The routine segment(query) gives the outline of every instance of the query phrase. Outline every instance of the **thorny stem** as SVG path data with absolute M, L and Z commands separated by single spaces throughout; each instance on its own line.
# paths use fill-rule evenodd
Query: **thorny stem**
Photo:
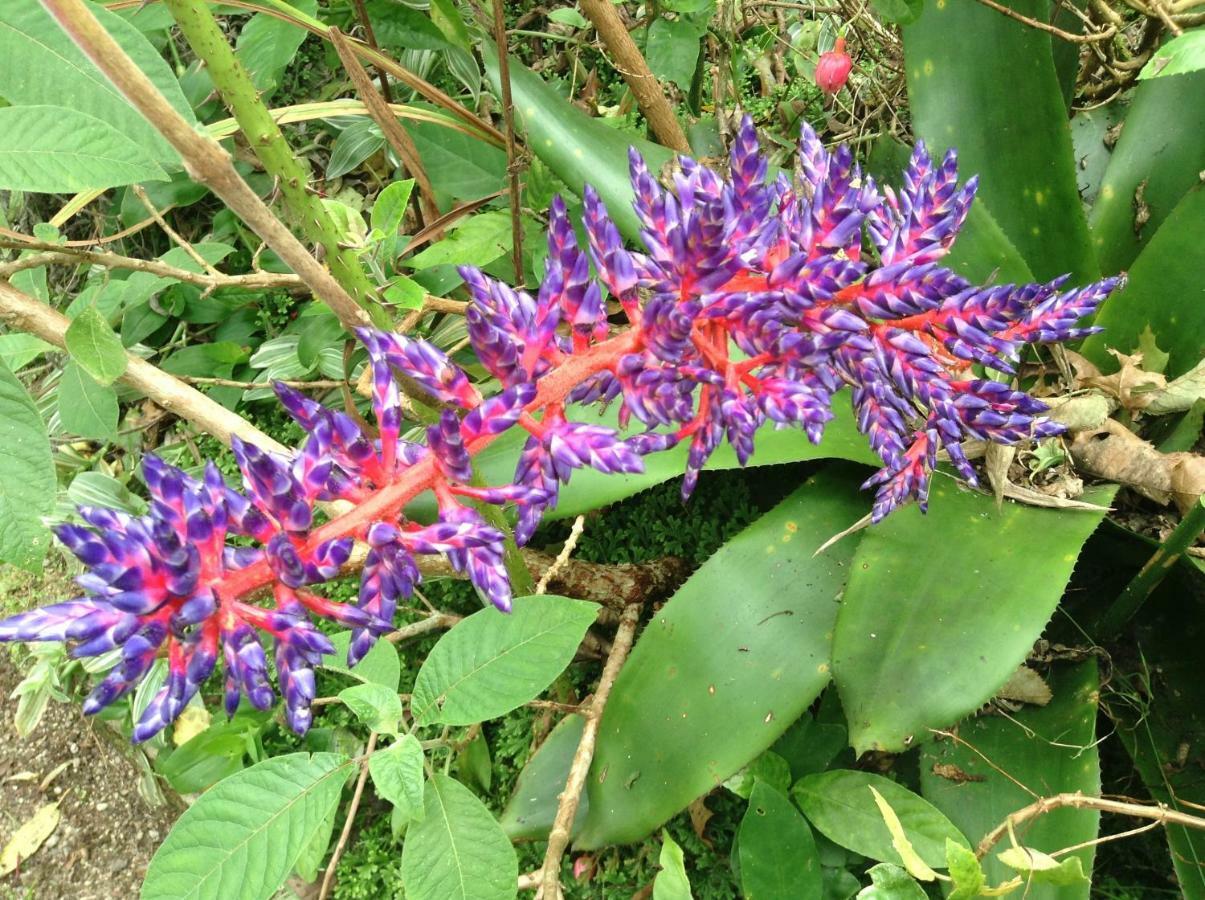
M 369 737 L 363 757 L 360 762 L 360 770 L 352 798 L 346 814 L 345 823 L 324 875 L 319 894 L 319 900 L 327 898 L 332 887 L 338 862 L 348 842 L 356 814 L 358 810 L 369 772 L 369 760 L 375 750 L 378 736 L 375 731 Z
M 569 842 L 580 799 L 594 754 L 601 717 L 617 675 L 627 657 L 632 645 L 641 610 L 641 603 L 631 603 L 623 612 L 610 653 L 605 664 L 594 696 L 585 712 L 585 724 L 557 810 L 542 867 L 542 897 L 546 900 L 558 900 L 560 893 L 560 879 L 561 859 Z
M 204 63 L 220 95 L 233 114 L 256 156 L 277 183 L 293 221 L 309 241 L 321 246 L 335 278 L 369 314 L 378 328 L 390 325 L 387 315 L 373 302 L 373 287 L 353 251 L 340 246 L 341 238 L 334 221 L 318 196 L 309 190 L 308 177 L 256 89 L 247 70 L 238 59 L 204 0 L 164 0 L 192 49 Z
M 347 325 L 370 324 L 368 316 L 325 267 L 318 262 L 237 173 L 230 156 L 217 142 L 195 130 L 171 105 L 98 21 L 84 0 L 41 0 L 42 4 L 77 45 L 126 98 L 179 153 L 190 176 L 208 187 L 282 258 L 340 318 Z
M 517 155 L 512 94 L 510 78 L 507 40 L 503 4 L 498 0 L 494 0 L 493 7 L 494 40 L 498 48 L 498 65 L 502 111 L 505 128 L 508 178 L 512 233 L 512 256 L 516 282 L 523 280 L 522 252 L 522 240 L 520 178 L 521 163 Z

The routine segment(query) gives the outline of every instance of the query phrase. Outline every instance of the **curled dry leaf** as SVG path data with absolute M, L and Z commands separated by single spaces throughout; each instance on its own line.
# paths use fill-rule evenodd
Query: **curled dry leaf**
M 1110 419 L 1105 421 L 1100 429 L 1077 433 L 1070 443 L 1073 458 L 1080 469 L 1094 476 L 1128 486 L 1149 499 L 1164 505 L 1174 501 L 1182 513 L 1190 508 L 1205 491 L 1205 458 L 1191 453 L 1162 453 L 1118 422 Z
M 34 815 L 18 828 L 0 853 L 0 876 L 4 876 L 16 870 L 22 861 L 32 857 L 58 826 L 60 819 L 59 805 L 57 802 L 41 806 Z
M 1046 706 L 1052 698 L 1052 691 L 1040 674 L 1027 666 L 1022 665 L 1017 670 L 1000 689 L 996 695 L 997 699 L 1040 706 Z
M 1119 371 L 1105 376 L 1091 362 L 1069 350 L 1066 354 L 1072 365 L 1079 386 L 1098 389 L 1128 410 L 1154 415 L 1166 415 L 1187 410 L 1198 400 L 1205 397 L 1205 359 L 1197 364 L 1192 370 L 1170 381 L 1162 374 L 1152 370 L 1143 353 L 1128 355 L 1110 350 L 1120 363 Z M 1066 421 L 1056 412 L 1053 417 L 1061 421 Z M 1070 422 L 1066 422 L 1072 430 L 1080 430 Z M 1057 401 L 1047 401 L 1054 407 Z

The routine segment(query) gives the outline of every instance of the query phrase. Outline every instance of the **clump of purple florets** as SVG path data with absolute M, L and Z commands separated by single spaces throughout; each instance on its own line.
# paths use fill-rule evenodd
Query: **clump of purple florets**
M 368 329 L 357 333 L 368 353 L 376 431 L 281 384 L 276 394 L 308 438 L 289 459 L 234 440 L 244 491 L 229 486 L 211 463 L 197 478 L 148 455 L 142 468 L 151 505 L 145 516 L 87 507 L 78 510 L 83 524 L 60 524 L 55 534 L 87 567 L 79 599 L 23 613 L 0 623 L 0 640 L 67 641 L 78 658 L 120 649 L 120 659 L 89 696 L 84 711 L 93 713 L 133 690 L 163 653 L 168 659 L 167 680 L 134 728 L 134 740 L 146 740 L 176 718 L 224 658 L 226 710 L 232 715 L 243 699 L 262 710 L 275 703 L 263 637 L 274 644 L 274 665 L 291 727 L 302 733 L 310 725 L 316 665 L 335 649 L 312 618 L 331 619 L 352 629 L 347 664 L 354 665 L 392 625 L 395 612 L 421 579 L 417 555 L 442 553 L 497 608 L 511 607 L 503 532 L 482 518 L 481 503 L 514 508 L 516 543 L 525 544 L 576 469 L 639 473 L 645 455 L 685 443 L 689 448 L 682 495 L 689 496 L 708 457 L 726 438 L 742 465 L 752 456 L 758 428 L 795 426 L 819 443 L 836 393 L 848 386 L 857 424 L 885 465 L 866 482 L 875 488 L 875 521 L 913 497 L 923 506 L 939 449 L 969 482 L 977 479 L 960 446 L 967 437 L 1009 443 L 1059 433 L 1040 400 L 975 372 L 975 366 L 1011 374 L 1025 343 L 1066 341 L 1092 332 L 1079 324 L 1116 286 L 1115 278 L 1065 291 L 1063 278 L 1041 285 L 979 287 L 940 265 L 970 208 L 976 181 L 958 187 L 953 152 L 936 165 L 918 145 L 897 193 L 862 175 L 845 146 L 830 154 L 808 127 L 802 133 L 796 179 L 769 179 L 752 124 L 746 119 L 732 149 L 728 178 L 685 158 L 667 191 L 632 152 L 632 182 L 645 250 L 629 251 L 595 191 L 584 191 L 585 249 L 579 246 L 562 200 L 552 201 L 545 277 L 534 297 L 467 267 L 460 271 L 472 300 L 465 317 L 473 351 L 501 389 L 487 399 L 447 354 L 420 340 Z M 527 433 L 511 484 L 474 485 L 473 455 L 512 427 Z M 312 591 L 344 571 L 358 542 L 366 548 L 356 602 L 336 604 Z M 402 440 L 401 381 L 436 409 L 420 443 Z M 626 432 L 573 419 L 568 405 L 616 402 Z M 411 522 L 403 507 L 424 490 L 434 493 L 439 514 L 433 523 Z M 318 503 L 351 505 L 316 528 Z

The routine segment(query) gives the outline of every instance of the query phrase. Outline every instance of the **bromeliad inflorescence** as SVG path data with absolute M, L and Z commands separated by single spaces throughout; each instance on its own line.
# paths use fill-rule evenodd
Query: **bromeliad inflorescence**
M 646 253 L 627 251 L 600 198 L 587 187 L 583 200 L 588 248 L 579 247 L 562 201 L 552 202 L 546 274 L 535 297 L 465 267 L 461 272 L 471 297 L 466 326 L 477 357 L 502 388 L 487 399 L 440 349 L 402 335 L 364 330 L 378 436 L 369 438 L 354 420 L 281 385 L 276 393 L 309 437 L 290 460 L 235 440 L 245 491 L 229 487 L 211 463 L 199 479 L 149 456 L 142 469 L 152 506 L 141 518 L 108 509 L 80 508 L 81 524 L 58 525 L 56 535 L 89 569 L 77 579 L 85 597 L 21 614 L 0 623 L 0 640 L 68 640 L 76 657 L 120 650 L 120 660 L 85 701 L 92 713 L 131 691 L 161 653 L 168 657 L 168 678 L 135 727 L 134 740 L 145 740 L 173 721 L 223 659 L 228 713 L 245 700 L 261 710 L 275 703 L 262 636 L 272 638 L 276 674 L 292 728 L 303 733 L 311 721 L 315 665 L 334 648 L 311 618 L 323 617 L 352 628 L 348 663 L 353 666 L 391 626 L 395 610 L 421 578 L 415 556 L 442 553 L 499 609 L 511 605 L 502 532 L 486 523 L 475 503 L 514 506 L 517 542 L 525 544 L 576 468 L 638 473 L 644 456 L 683 443 L 689 446 L 683 492 L 688 497 L 710 455 L 725 438 L 742 464 L 750 458 L 761 425 L 800 426 L 812 442 L 820 442 L 836 392 L 848 386 L 858 425 L 884 463 L 866 485 L 877 487 L 872 514 L 877 521 L 911 497 L 924 504 L 939 449 L 969 482 L 976 476 L 959 446 L 968 437 L 1009 443 L 1059 433 L 1039 400 L 975 373 L 975 365 L 1009 374 L 1026 342 L 1062 342 L 1090 332 L 1076 323 L 1110 294 L 1116 279 L 1063 291 L 1063 278 L 1047 284 L 979 287 L 939 264 L 967 215 L 976 184 L 957 185 L 954 154 L 937 164 L 918 145 L 897 192 L 860 174 L 847 147 L 829 154 L 808 127 L 802 132 L 796 179 L 770 180 L 751 122 L 744 122 L 732 150 L 728 179 L 687 158 L 666 191 L 633 152 L 630 170 Z M 512 484 L 473 486 L 472 456 L 512 427 L 527 433 Z M 423 443 L 404 442 L 398 375 L 424 391 L 440 410 Z M 335 603 L 313 592 L 347 565 L 357 540 L 368 546 L 356 603 Z M 617 402 L 623 431 L 572 419 L 567 405 Z M 426 490 L 437 499 L 438 521 L 421 525 L 404 516 L 404 505 Z M 315 526 L 316 503 L 350 500 L 351 510 Z M 621 307 L 630 327 L 618 330 L 609 322 L 607 296 Z

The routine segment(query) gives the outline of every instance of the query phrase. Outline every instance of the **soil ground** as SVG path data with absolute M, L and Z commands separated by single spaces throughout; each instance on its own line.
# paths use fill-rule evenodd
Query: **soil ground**
M 19 737 L 13 723 L 18 701 L 9 696 L 25 674 L 9 653 L 0 648 L 0 847 L 45 804 L 58 802 L 61 818 L 51 836 L 14 872 L 0 879 L 0 900 L 134 900 L 147 866 L 179 810 L 166 804 L 153 809 L 138 793 L 140 774 L 132 748 L 106 723 L 83 716 L 78 702 L 60 703 L 50 700 L 40 724 L 26 740 Z M 68 595 L 71 589 L 57 572 L 42 578 L 28 576 L 6 567 L 0 582 L 0 604 L 5 614 Z

